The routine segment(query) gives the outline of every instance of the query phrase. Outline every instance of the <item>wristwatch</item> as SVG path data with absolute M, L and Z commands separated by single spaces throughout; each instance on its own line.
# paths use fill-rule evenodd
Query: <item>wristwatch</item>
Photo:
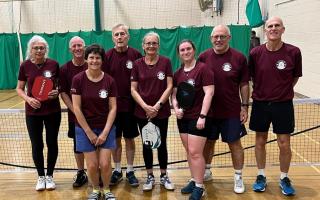
M 243 103 L 240 105 L 243 107 L 249 107 L 249 104 Z
M 160 102 L 156 102 L 159 104 L 160 108 L 163 106 L 163 103 L 159 101 Z
M 206 115 L 202 114 L 201 115 L 200 113 L 199 118 L 204 119 L 206 118 Z

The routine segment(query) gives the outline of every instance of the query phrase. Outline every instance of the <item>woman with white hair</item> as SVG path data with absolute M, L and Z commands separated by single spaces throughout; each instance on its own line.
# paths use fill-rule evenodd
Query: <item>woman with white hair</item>
M 33 86 L 35 78 L 39 76 L 43 76 L 50 79 L 55 83 L 57 82 L 59 75 L 59 64 L 55 61 L 47 57 L 49 50 L 48 44 L 45 39 L 40 36 L 36 35 L 29 40 L 27 48 L 27 59 L 21 64 L 18 79 L 16 90 L 19 96 L 25 100 L 26 123 L 32 146 L 32 155 L 39 177 L 36 186 L 36 191 L 49 190 L 54 190 L 56 186 L 53 180 L 53 174 L 58 154 L 58 144 L 57 140 L 61 117 L 61 110 L 58 95 L 58 91 L 54 83 L 53 89 L 49 93 L 48 100 L 42 101 L 41 102 L 32 95 L 31 90 Z M 47 172 L 45 175 L 44 165 L 43 146 L 43 125 L 46 130 L 46 142 L 48 150 L 47 157 Z M 25 88 L 27 86 L 28 90 L 25 93 Z

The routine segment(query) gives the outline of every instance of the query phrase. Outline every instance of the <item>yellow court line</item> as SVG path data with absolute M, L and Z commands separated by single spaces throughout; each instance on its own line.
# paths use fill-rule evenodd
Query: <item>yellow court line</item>
M 311 162 L 306 159 L 294 149 L 292 147 L 291 149 L 292 151 L 305 162 L 311 165 L 309 166 L 314 169 L 314 170 L 320 174 L 320 170 L 315 166 L 311 164 Z
M 9 109 L 13 108 L 22 103 L 24 103 L 24 101 L 22 101 L 8 108 Z

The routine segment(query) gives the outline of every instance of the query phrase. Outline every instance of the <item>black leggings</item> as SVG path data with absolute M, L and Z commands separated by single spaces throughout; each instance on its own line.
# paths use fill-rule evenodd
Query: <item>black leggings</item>
M 52 176 L 56 162 L 58 154 L 58 135 L 61 119 L 61 112 L 50 114 L 42 116 L 26 116 L 26 123 L 32 146 L 32 154 L 35 166 L 36 166 L 37 170 L 39 176 L 45 176 L 44 165 L 44 161 L 43 150 L 44 146 L 43 141 L 43 125 L 45 126 L 46 134 L 46 142 L 48 150 L 47 155 L 47 175 Z
M 158 159 L 160 167 L 160 169 L 167 169 L 168 160 L 167 145 L 166 141 L 167 137 L 168 123 L 168 118 L 164 118 L 166 119 L 152 119 L 152 121 L 155 125 L 159 127 L 160 131 L 161 140 L 161 144 L 158 148 L 157 151 L 158 155 Z M 146 148 L 143 144 L 143 155 L 146 168 L 147 169 L 152 169 L 153 167 L 153 150 L 149 148 Z M 141 133 L 142 128 L 148 123 L 148 119 L 138 119 L 138 123 L 140 132 Z

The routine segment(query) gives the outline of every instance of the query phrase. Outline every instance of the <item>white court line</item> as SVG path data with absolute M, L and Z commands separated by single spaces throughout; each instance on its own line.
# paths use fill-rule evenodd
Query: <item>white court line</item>
M 9 109 L 13 108 L 18 105 L 22 103 L 24 103 L 24 101 L 22 101 L 8 108 Z
M 311 165 L 309 166 L 314 169 L 314 170 L 320 174 L 320 170 L 315 166 L 312 164 L 311 163 L 311 162 L 306 159 L 294 149 L 292 147 L 291 149 L 292 151 L 305 162 Z

